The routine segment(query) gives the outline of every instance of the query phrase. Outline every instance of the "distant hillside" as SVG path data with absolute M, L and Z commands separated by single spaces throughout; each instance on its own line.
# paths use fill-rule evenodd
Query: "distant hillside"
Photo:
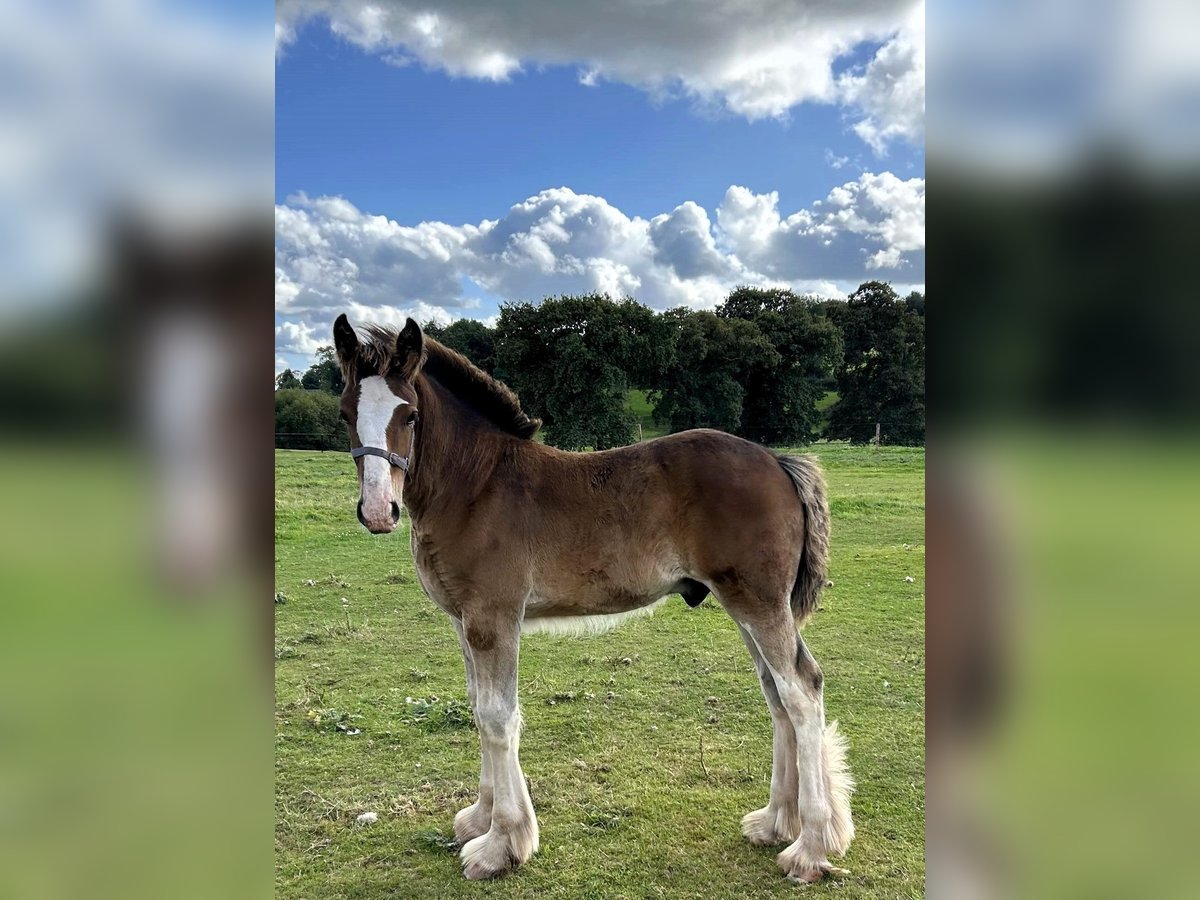
M 627 393 L 626 408 L 634 414 L 641 428 L 641 438 L 645 440 L 663 435 L 667 432 L 655 424 L 652 416 L 653 408 L 647 398 L 644 390 L 632 389 Z

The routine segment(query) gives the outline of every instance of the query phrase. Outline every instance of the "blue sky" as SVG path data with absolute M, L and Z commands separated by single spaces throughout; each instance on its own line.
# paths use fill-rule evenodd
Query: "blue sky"
M 340 194 L 361 208 L 409 223 L 431 219 L 463 224 L 501 216 L 514 202 L 549 187 L 568 186 L 578 192 L 601 195 L 628 214 L 649 217 L 690 199 L 712 210 L 732 183 L 760 192 L 776 190 L 785 209 L 822 199 L 848 172 L 831 170 L 825 152 L 859 161 L 850 171 L 877 164 L 872 152 L 847 128 L 838 107 L 810 105 L 794 109 L 785 120 L 750 121 L 727 112 L 706 112 L 686 98 L 657 101 L 631 86 L 601 82 L 591 88 L 580 83 L 577 67 L 553 66 L 526 71 L 501 84 L 452 76 L 411 64 L 400 68 L 331 34 L 325 25 L 310 21 L 278 65 L 276 85 L 276 200 L 282 204 L 290 193 Z M 886 167 L 912 175 L 923 172 L 923 147 L 900 146 L 890 150 Z M 871 46 L 850 58 L 861 62 Z
M 836 295 L 873 276 L 902 285 L 923 284 L 924 151 L 923 122 L 923 8 L 918 29 L 911 5 L 881 3 L 879 31 L 829 56 L 823 68 L 808 64 L 803 30 L 792 41 L 764 47 L 760 61 L 740 47 L 767 45 L 793 23 L 759 23 L 768 40 L 725 34 L 740 23 L 687 37 L 716 62 L 696 65 L 669 25 L 657 37 L 629 10 L 629 41 L 612 21 L 548 22 L 540 32 L 537 17 L 478 21 L 453 2 L 431 24 L 396 4 L 384 13 L 347 1 L 332 13 L 310 16 L 299 0 L 278 14 L 284 30 L 276 65 L 277 364 L 303 365 L 338 312 L 387 321 L 411 314 L 424 318 L 494 317 L 500 301 L 591 289 L 630 294 L 652 306 L 712 306 L 732 284 L 758 280 Z M 905 71 L 919 37 L 920 81 Z M 576 37 L 596 29 L 596 46 Z M 897 73 L 907 77 L 907 93 L 896 89 Z

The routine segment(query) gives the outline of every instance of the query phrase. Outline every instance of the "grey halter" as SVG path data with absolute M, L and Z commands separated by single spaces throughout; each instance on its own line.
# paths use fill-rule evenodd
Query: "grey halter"
M 357 459 L 361 457 L 369 455 L 376 456 L 386 459 L 392 466 L 400 468 L 403 471 L 407 472 L 409 468 L 409 457 L 403 457 L 397 454 L 381 448 L 366 446 L 362 446 L 351 450 L 352 459 Z

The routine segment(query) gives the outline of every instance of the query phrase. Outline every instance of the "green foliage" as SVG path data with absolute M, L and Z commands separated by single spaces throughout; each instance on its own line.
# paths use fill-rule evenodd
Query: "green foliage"
M 477 366 L 490 374 L 494 373 L 496 361 L 496 330 L 479 321 L 463 318 L 443 327 L 431 322 L 424 326 L 425 333 L 451 349 L 461 353 Z
M 344 388 L 344 379 L 337 361 L 335 351 L 332 346 L 322 346 L 316 352 L 316 361 L 303 376 L 301 380 L 301 386 L 307 390 L 322 391 L 339 396 Z
M 634 300 L 614 301 L 601 294 L 583 296 L 548 298 L 540 304 L 516 303 L 503 305 L 496 333 L 497 357 L 496 375 L 517 391 L 527 412 L 544 420 L 547 443 L 567 449 L 604 449 L 631 443 L 636 437 L 634 417 L 624 407 L 630 384 L 653 383 L 672 361 L 674 346 L 671 324 Z
M 881 444 L 922 445 L 925 439 L 925 330 L 923 295 L 913 295 L 901 302 L 890 286 L 880 282 L 866 282 L 852 294 L 841 316 L 845 343 L 844 362 L 836 375 L 840 400 L 832 409 L 828 431 L 830 437 L 847 439 L 855 443 L 866 443 L 874 439 L 876 422 L 880 424 Z
M 741 378 L 746 391 L 738 434 L 767 445 L 809 443 L 818 436 L 823 421 L 816 404 L 826 393 L 828 381 L 841 357 L 841 338 L 837 327 L 815 300 L 801 297 L 786 289 L 741 286 L 735 289 L 717 311 L 719 317 L 753 324 L 773 350 L 774 354 L 757 356 Z
M 363 717 L 335 709 L 311 708 L 307 711 L 305 722 L 311 727 L 319 731 L 355 735 L 361 733 L 354 723 L 359 720 Z
M 913 291 L 905 298 L 904 303 L 907 309 L 923 318 L 925 315 L 925 296 L 923 292 Z
M 746 379 L 754 370 L 777 365 L 779 357 L 771 344 L 753 323 L 739 319 L 723 319 L 710 312 L 696 312 L 680 308 L 663 315 L 676 327 L 676 363 L 660 378 L 654 415 L 655 421 L 673 431 L 702 427 L 709 427 L 737 433 L 741 424 Z
M 289 388 L 277 391 L 275 395 L 275 447 L 287 449 L 344 450 L 349 446 L 345 428 L 339 417 L 339 399 L 332 394 L 322 391 Z
M 400 720 L 406 724 L 416 726 L 430 732 L 475 728 L 472 709 L 466 701 L 456 698 L 442 700 L 436 696 L 428 697 L 405 697 L 406 709 Z
M 712 426 L 770 446 L 806 444 L 824 433 L 858 442 L 872 440 L 875 422 L 881 422 L 884 443 L 919 444 L 924 442 L 924 294 L 914 291 L 901 301 L 887 284 L 867 282 L 847 301 L 802 297 L 787 289 L 739 286 L 714 313 L 680 309 L 658 314 L 630 298 L 615 301 L 605 295 L 563 296 L 503 305 L 496 329 L 466 318 L 445 326 L 427 322 L 424 331 L 514 388 L 528 414 L 543 419 L 546 442 L 565 449 L 606 449 L 669 431 Z M 314 397 L 340 395 L 344 382 L 332 347 L 321 347 L 312 366 L 300 377 L 289 369 L 277 377 L 276 432 L 312 432 L 279 437 L 276 447 L 344 450 L 345 440 L 335 405 Z M 841 400 L 829 410 L 835 388 Z
M 300 379 L 296 375 L 290 368 L 286 368 L 276 379 L 276 389 L 280 390 L 297 389 L 302 387 Z

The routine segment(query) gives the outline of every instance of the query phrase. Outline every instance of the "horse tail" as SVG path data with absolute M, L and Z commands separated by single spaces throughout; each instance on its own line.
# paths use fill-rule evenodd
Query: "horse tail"
M 826 582 L 829 547 L 830 520 L 825 480 L 818 462 L 810 456 L 777 456 L 778 463 L 791 480 L 799 496 L 805 519 L 805 537 L 797 577 L 791 592 L 790 605 L 798 624 L 802 625 L 816 608 L 822 590 Z

